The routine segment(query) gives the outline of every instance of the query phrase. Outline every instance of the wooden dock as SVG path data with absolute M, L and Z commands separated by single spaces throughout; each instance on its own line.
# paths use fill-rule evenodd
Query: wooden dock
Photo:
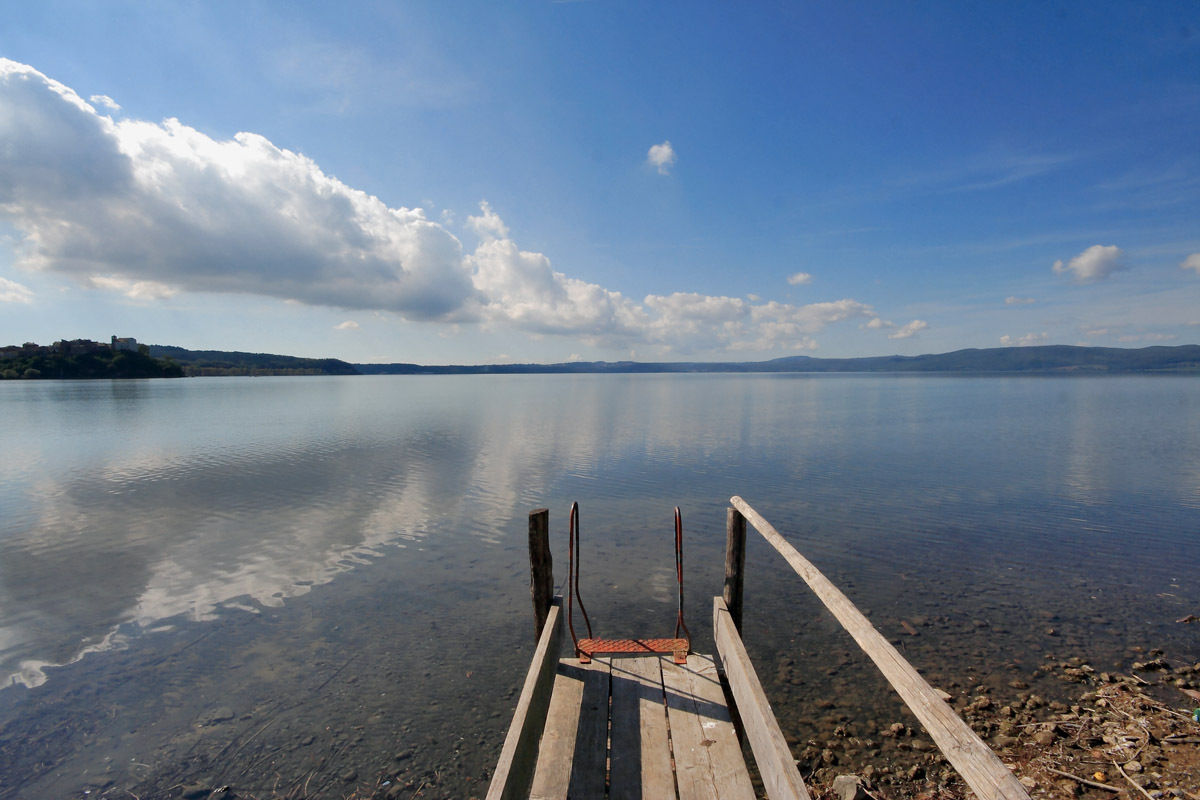
M 487 796 L 488 800 L 522 799 L 563 800 L 656 798 L 752 800 L 756 797 L 741 742 L 748 744 L 762 785 L 771 800 L 811 800 L 741 639 L 742 596 L 745 530 L 747 519 L 780 552 L 869 655 L 933 737 L 939 748 L 981 800 L 1029 800 L 1029 794 L 1005 766 L 852 604 L 741 498 L 733 497 L 727 520 L 726 580 L 722 597 L 713 597 L 713 635 L 718 656 L 689 654 L 685 664 L 676 664 L 670 655 L 599 656 L 591 660 L 561 656 L 564 624 L 561 598 L 554 597 L 546 509 L 539 509 L 530 514 L 531 593 L 534 603 L 538 642 Z

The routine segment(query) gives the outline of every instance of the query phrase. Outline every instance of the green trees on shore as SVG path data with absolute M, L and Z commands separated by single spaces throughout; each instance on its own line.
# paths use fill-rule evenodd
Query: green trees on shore
M 96 351 L 73 354 L 64 354 L 44 351 L 0 360 L 0 380 L 25 379 L 133 378 L 183 377 L 184 373 L 181 367 L 169 359 L 155 359 L 146 352 L 122 350 L 115 351 L 101 349 Z

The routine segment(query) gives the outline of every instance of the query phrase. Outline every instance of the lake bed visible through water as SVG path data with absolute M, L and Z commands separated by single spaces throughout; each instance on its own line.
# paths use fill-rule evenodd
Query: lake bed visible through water
M 727 498 L 740 494 L 852 598 L 933 684 L 952 692 L 1033 682 L 1045 657 L 1083 656 L 1099 669 L 1124 667 L 1141 650 L 1159 647 L 1181 659 L 1200 660 L 1197 626 L 1175 622 L 1200 608 L 1200 380 L 1193 377 L 980 377 L 845 375 L 512 375 L 0 382 L 0 687 L 0 798 L 153 796 L 230 785 L 242 797 L 337 797 L 400 786 L 399 797 L 482 797 L 533 648 L 525 525 L 531 508 L 549 507 L 557 582 L 565 579 L 567 508 L 577 499 L 582 509 L 582 592 L 598 634 L 669 635 L 675 621 L 672 507 L 683 509 L 687 618 L 698 651 L 711 652 L 711 597 L 721 591 Z M 903 714 L 870 664 L 772 550 L 751 531 L 747 556 L 745 639 L 787 734 L 803 741 L 815 725 L 839 724 L 869 733 Z

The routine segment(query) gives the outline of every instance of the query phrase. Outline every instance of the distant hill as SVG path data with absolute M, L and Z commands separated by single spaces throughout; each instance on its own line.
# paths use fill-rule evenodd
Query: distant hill
M 181 366 L 187 376 L 224 376 L 228 375 L 249 376 L 282 375 L 353 375 L 359 373 L 353 365 L 337 359 L 314 359 L 272 354 L 220 351 L 195 351 L 173 346 L 149 345 L 150 355 L 159 358 L 169 358 Z
M 793 356 L 758 362 L 568 362 L 552 364 L 422 365 L 407 363 L 352 365 L 360 374 L 516 374 L 744 372 L 749 373 L 832 373 L 865 372 L 1087 374 L 1167 372 L 1174 373 L 1200 373 L 1200 345 L 1158 346 L 1135 349 L 1051 345 L 1047 346 L 957 350 L 949 353 L 912 356 L 888 356 L 839 359 Z

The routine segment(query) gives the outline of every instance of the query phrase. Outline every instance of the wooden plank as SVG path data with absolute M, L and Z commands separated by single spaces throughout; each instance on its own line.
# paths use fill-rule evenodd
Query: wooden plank
M 727 508 L 727 543 L 725 559 L 725 575 L 723 593 L 723 598 L 737 630 L 742 631 L 742 619 L 745 551 L 745 518 L 736 508 Z
M 535 637 L 540 637 L 552 602 L 554 589 L 553 580 L 553 566 L 549 540 L 548 508 L 534 509 L 529 515 L 528 529 L 531 581 L 530 588 L 535 617 Z
M 532 779 L 537 757 L 538 748 L 553 690 L 562 634 L 561 598 L 554 598 L 530 665 L 487 795 L 487 800 L 505 800 L 526 795 Z
M 712 656 L 689 655 L 687 665 L 678 665 L 666 660 L 661 661 L 675 764 L 676 777 L 680 800 L 700 800 L 717 799 L 754 800 L 753 789 L 724 697 Z
M 846 596 L 792 546 L 760 515 L 741 498 L 736 496 L 730 501 L 788 562 L 873 661 L 926 729 L 947 759 L 981 800 L 1029 800 L 1029 795 L 1015 776 L 884 637 L 880 634 Z
M 672 768 L 659 655 L 642 657 L 611 659 L 612 696 L 609 800 L 669 800 L 676 797 L 674 777 Z
M 572 658 L 569 663 L 577 664 L 583 671 L 583 691 L 568 796 L 572 798 L 603 798 L 605 793 L 608 741 L 610 676 L 608 660 L 598 660 L 588 664 L 580 664 Z
M 718 652 L 747 738 L 750 743 L 757 767 L 770 800 L 810 800 L 810 796 L 799 772 L 786 741 L 723 598 L 714 596 L 714 635 Z
M 540 750 L 529 796 L 531 800 L 559 800 L 566 799 L 571 776 L 584 684 L 584 672 L 573 659 L 564 659 L 559 662 L 554 682 L 554 690 L 548 711 L 545 729 L 541 739 Z

